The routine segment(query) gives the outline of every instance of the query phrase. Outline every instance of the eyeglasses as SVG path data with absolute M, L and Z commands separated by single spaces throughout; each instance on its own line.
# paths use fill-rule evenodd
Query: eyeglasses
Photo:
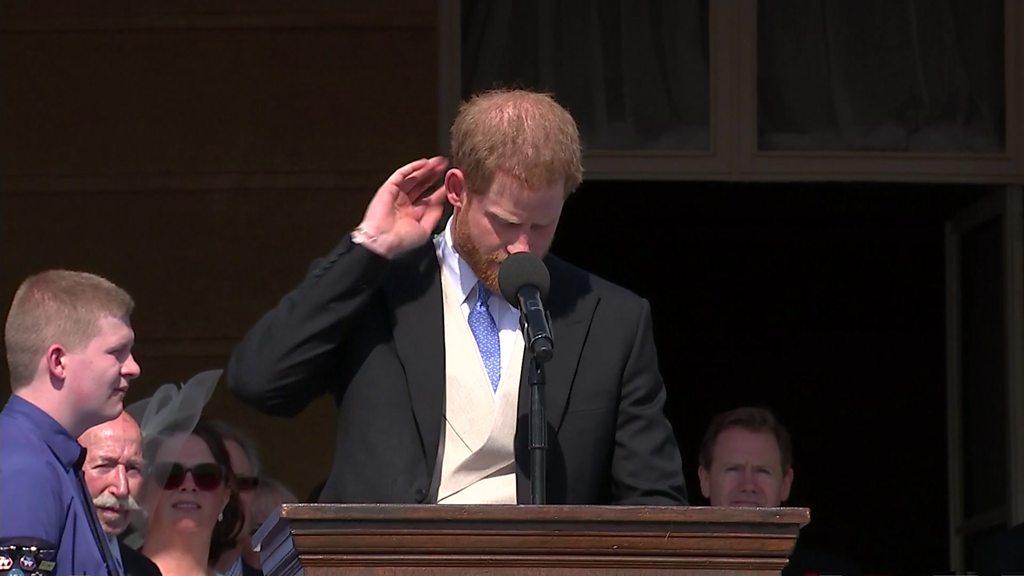
M 259 485 L 259 478 L 255 476 L 236 476 L 236 483 L 239 491 L 252 491 L 257 489 Z
M 158 479 L 163 478 L 163 490 L 174 490 L 183 485 L 187 473 L 191 473 L 195 486 L 201 491 L 212 491 L 220 487 L 224 479 L 224 469 L 216 463 L 202 463 L 189 468 L 177 462 L 162 462 L 154 465 L 151 477 Z

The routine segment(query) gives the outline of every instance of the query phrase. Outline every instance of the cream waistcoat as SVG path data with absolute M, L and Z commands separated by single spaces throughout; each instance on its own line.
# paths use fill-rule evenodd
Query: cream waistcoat
M 514 445 L 519 385 L 524 348 L 524 342 L 520 331 L 515 338 L 510 362 L 503 366 L 497 393 L 492 392 L 489 379 L 473 335 L 461 309 L 462 297 L 448 273 L 442 271 L 441 279 L 444 308 L 444 326 L 446 385 L 440 480 L 437 493 L 437 503 L 452 504 L 489 503 L 494 504 L 515 504 L 517 500 Z

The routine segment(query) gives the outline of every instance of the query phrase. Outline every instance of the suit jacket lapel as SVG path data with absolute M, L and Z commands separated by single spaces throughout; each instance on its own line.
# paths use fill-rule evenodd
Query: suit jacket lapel
M 592 291 L 585 274 L 572 274 L 565 264 L 553 256 L 545 258 L 551 277 L 551 286 L 547 306 L 550 315 L 554 340 L 554 357 L 545 367 L 546 404 L 545 408 L 548 421 L 556 431 L 560 428 L 583 349 L 599 299 Z M 530 407 L 530 384 L 529 351 L 524 356 L 519 399 L 519 416 L 528 416 Z
M 438 447 L 444 402 L 445 377 L 444 370 L 444 341 L 442 295 L 440 281 L 440 271 L 432 241 L 395 263 L 395 270 L 388 287 L 388 304 L 393 314 L 393 332 L 397 354 L 404 368 L 414 414 L 422 443 L 429 474 L 433 477 Z

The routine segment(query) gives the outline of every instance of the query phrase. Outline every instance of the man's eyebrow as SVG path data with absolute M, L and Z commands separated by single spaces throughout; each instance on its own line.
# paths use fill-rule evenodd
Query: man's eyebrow
M 114 342 L 109 346 L 108 350 L 114 351 L 126 349 L 131 349 L 134 344 L 134 339 L 130 338 L 130 339 L 119 340 Z
M 503 221 L 515 224 L 519 223 L 518 219 L 507 213 L 500 211 L 496 209 L 491 209 L 487 211 L 491 216 L 499 219 Z

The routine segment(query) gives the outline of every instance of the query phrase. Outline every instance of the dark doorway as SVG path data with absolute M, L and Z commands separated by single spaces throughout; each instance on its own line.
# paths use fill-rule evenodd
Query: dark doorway
M 637 292 L 651 301 L 661 366 L 669 394 L 668 410 L 682 449 L 691 503 L 704 505 L 695 471 L 700 438 L 712 415 L 747 403 L 772 407 L 792 431 L 795 448 L 795 483 L 789 505 L 811 507 L 813 520 L 802 536 L 806 543 L 855 560 L 867 573 L 918 574 L 949 570 L 944 341 L 944 222 L 960 207 L 970 204 L 985 192 L 980 187 L 862 183 L 671 183 L 589 182 L 568 201 L 553 252 Z

